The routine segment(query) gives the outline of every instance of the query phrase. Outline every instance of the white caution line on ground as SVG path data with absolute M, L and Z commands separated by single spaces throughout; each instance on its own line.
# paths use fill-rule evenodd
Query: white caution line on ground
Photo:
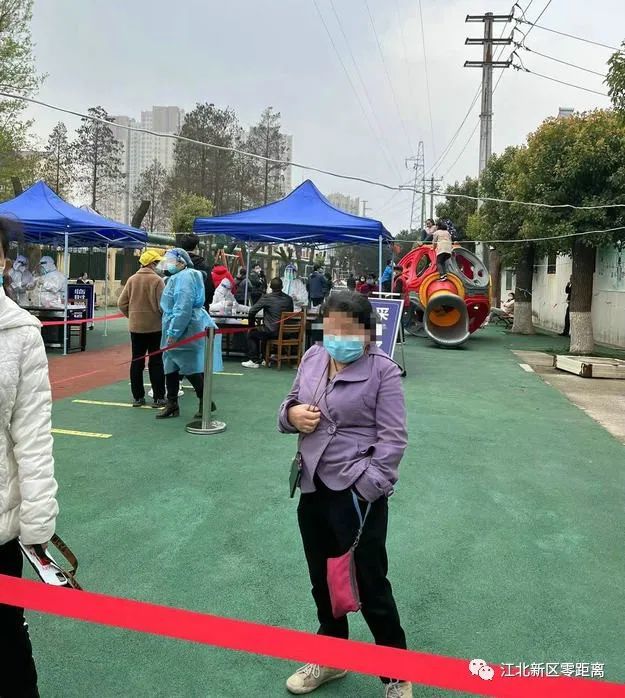
M 534 372 L 533 368 L 530 365 L 526 364 L 519 364 L 519 365 L 524 371 L 529 372 Z
M 112 438 L 111 434 L 88 432 L 55 428 L 51 429 L 52 434 L 66 435 L 73 436 L 93 438 L 104 439 Z
M 82 404 L 101 406 L 106 406 L 128 408 L 133 408 L 135 409 L 131 403 L 125 403 L 115 402 L 101 401 L 78 399 L 72 401 L 73 403 Z M 154 409 L 149 405 L 143 405 L 138 409 Z

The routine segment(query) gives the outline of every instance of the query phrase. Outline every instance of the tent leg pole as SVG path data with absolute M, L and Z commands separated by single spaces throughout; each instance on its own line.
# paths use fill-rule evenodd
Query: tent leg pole
M 109 266 L 109 246 L 107 243 L 106 247 L 105 268 L 105 281 L 104 290 L 105 299 L 104 306 L 105 304 L 104 336 L 108 336 L 108 288 Z
M 67 350 L 68 328 L 67 322 L 68 318 L 68 290 L 69 268 L 68 237 L 68 233 L 66 229 L 64 237 L 64 272 L 66 279 L 65 283 L 64 306 L 63 344 L 63 356 L 67 355 Z
M 379 291 L 381 291 L 382 275 L 382 264 L 383 244 L 383 240 L 382 236 L 379 236 L 379 251 L 378 249 L 379 257 L 378 264 L 379 274 L 378 279 Z
M 245 287 L 244 305 L 247 306 L 248 304 L 248 295 L 249 283 L 251 252 L 249 242 L 246 242 L 246 251 L 247 255 L 246 266 L 246 279 L 247 279 Z

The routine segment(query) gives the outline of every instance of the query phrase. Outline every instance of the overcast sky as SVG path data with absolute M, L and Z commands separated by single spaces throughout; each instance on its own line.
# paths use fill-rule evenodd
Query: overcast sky
M 100 103 L 111 113 L 140 117 L 140 111 L 155 105 L 177 105 L 189 110 L 200 100 L 234 108 L 244 126 L 253 123 L 268 104 L 281 112 L 285 131 L 294 135 L 294 161 L 391 184 L 405 183 L 410 177 L 403 160 L 416 152 L 418 141 L 424 140 L 427 170 L 442 153 L 456 132 L 478 88 L 482 71 L 462 68 L 465 59 L 480 60 L 482 47 L 464 46 L 465 36 L 481 36 L 482 24 L 465 24 L 466 14 L 508 13 L 511 0 L 422 0 L 433 128 L 430 123 L 418 0 L 368 0 L 385 62 L 381 58 L 365 0 L 333 0 L 341 25 L 337 22 L 330 0 L 316 0 L 359 97 L 353 91 L 312 0 L 106 0 L 35 0 L 33 30 L 38 69 L 48 75 L 38 98 L 79 111 Z M 610 105 L 607 98 L 507 69 L 494 96 L 493 151 L 501 151 L 506 145 L 519 143 L 544 119 L 565 105 L 581 110 Z M 621 0 L 552 0 L 540 24 L 614 46 L 625 38 L 625 3 Z M 409 225 L 410 194 L 393 194 L 380 188 L 294 169 L 294 186 L 310 176 L 325 193 L 337 191 L 367 199 L 368 214 L 383 221 L 393 233 Z M 610 51 L 534 28 L 526 41 L 533 50 L 603 73 Z M 449 182 L 477 173 L 479 132 L 466 145 L 479 115 L 479 101 L 435 173 Z M 540 73 L 604 92 L 601 77 L 520 50 L 524 65 Z M 80 120 L 35 106 L 28 113 L 36 120 L 35 132 L 44 139 L 59 118 L 74 129 Z M 520 0 L 532 21 L 547 4 L 547 0 Z M 367 91 L 355 70 L 351 49 Z

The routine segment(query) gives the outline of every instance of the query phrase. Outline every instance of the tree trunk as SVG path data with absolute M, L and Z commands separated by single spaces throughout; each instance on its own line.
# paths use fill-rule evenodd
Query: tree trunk
M 528 244 L 523 247 L 522 256 L 518 262 L 516 268 L 516 281 L 515 294 L 514 317 L 512 332 L 526 335 L 535 333 L 532 317 L 532 290 L 535 249 L 533 244 Z
M 93 171 L 92 194 L 92 200 L 91 207 L 95 210 L 97 210 L 97 189 L 98 167 L 98 133 L 97 122 L 96 125 L 94 139 L 94 154 Z
M 593 292 L 593 279 L 596 251 L 595 247 L 587 245 L 581 240 L 576 240 L 573 247 L 572 264 L 572 284 L 570 309 L 571 337 L 570 354 L 587 355 L 594 351 L 594 342 L 591 313 Z
M 57 144 L 57 150 L 56 171 L 56 175 L 55 190 L 56 194 L 60 196 L 59 188 L 60 180 L 60 140 Z
M 488 267 L 490 276 L 490 297 L 491 306 L 499 307 L 501 296 L 501 258 L 498 251 L 495 249 L 491 249 L 489 255 L 489 263 Z

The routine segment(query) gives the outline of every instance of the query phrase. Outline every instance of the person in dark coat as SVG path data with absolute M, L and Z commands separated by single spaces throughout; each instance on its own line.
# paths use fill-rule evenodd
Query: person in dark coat
M 565 288 L 566 298 L 566 303 L 567 305 L 565 313 L 564 325 L 564 329 L 560 336 L 570 336 L 570 305 L 572 286 L 572 276 L 571 276 Z
M 250 308 L 248 320 L 251 330 L 248 335 L 248 360 L 241 365 L 246 368 L 259 368 L 263 360 L 267 340 L 278 337 L 280 320 L 283 312 L 294 312 L 293 299 L 287 294 L 283 292 L 283 284 L 281 278 L 273 278 L 270 284 L 271 293 L 266 294 L 255 304 Z M 256 315 L 263 310 L 263 326 L 255 327 Z
M 356 288 L 357 281 L 354 275 L 351 271 L 346 281 L 347 287 L 350 290 L 355 292 Z
M 327 292 L 327 281 L 321 270 L 321 265 L 315 264 L 312 273 L 309 277 L 308 284 L 309 295 L 313 308 L 321 305 Z
M 199 246 L 199 237 L 194 234 L 189 234 L 181 237 L 179 241 L 179 247 L 186 251 L 191 259 L 194 269 L 201 272 L 204 278 L 205 298 L 205 302 L 204 306 L 208 313 L 209 307 L 213 300 L 215 288 L 210 268 L 202 257 L 197 253 Z

